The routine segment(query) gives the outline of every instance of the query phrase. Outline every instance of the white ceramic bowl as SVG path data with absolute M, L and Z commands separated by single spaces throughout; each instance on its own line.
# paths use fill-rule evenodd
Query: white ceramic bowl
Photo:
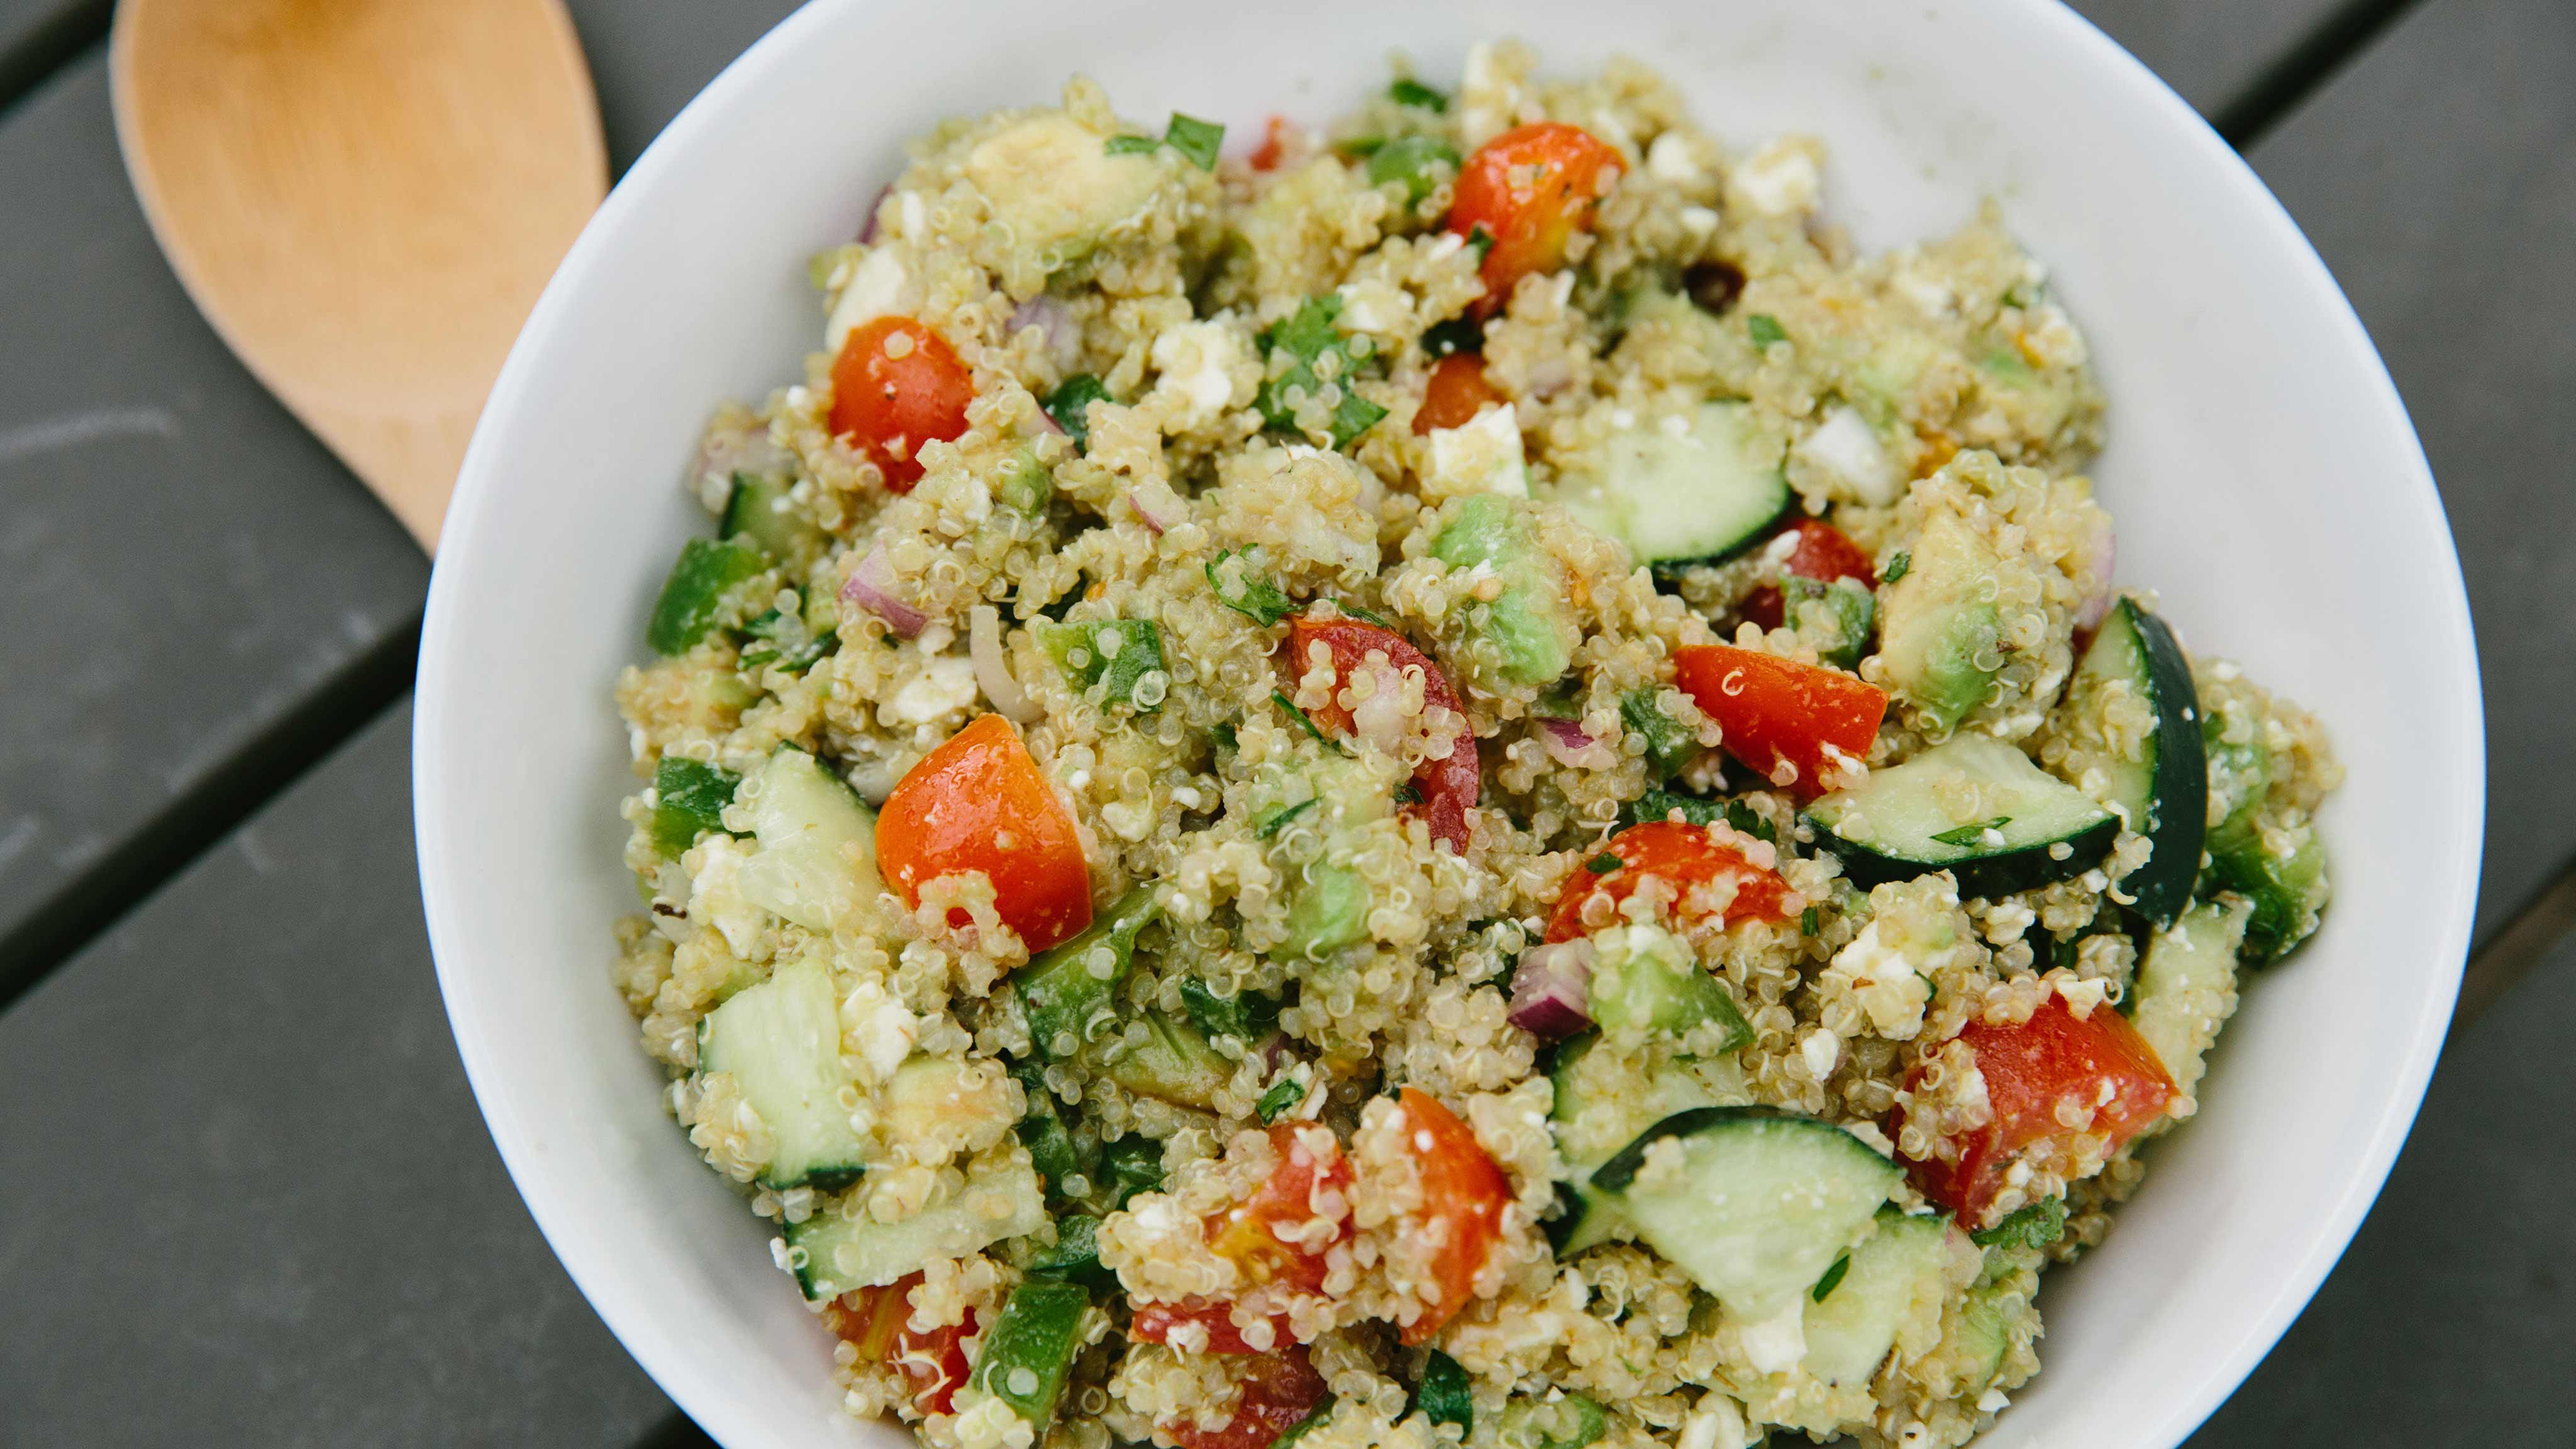
M 416 714 L 416 810 L 428 921 L 460 1051 L 502 1154 L 546 1236 L 607 1323 L 682 1408 L 731 1449 L 902 1440 L 841 1415 L 823 1337 L 769 1257 L 764 1230 L 684 1143 L 607 973 L 610 921 L 633 906 L 614 802 L 634 785 L 609 691 L 678 541 L 707 525 L 676 485 L 708 408 L 792 380 L 821 328 L 804 258 L 853 232 L 908 136 L 946 115 L 1051 98 L 1070 69 L 1089 71 L 1136 118 L 1182 109 L 1250 129 L 1270 110 L 1320 118 L 1380 83 L 1391 46 L 1442 78 L 1480 35 L 1526 36 L 1562 71 L 1623 51 L 1650 59 L 1688 93 L 1703 124 L 1737 144 L 1795 128 L 1831 143 L 1828 209 L 1873 248 L 1948 229 L 1993 194 L 2088 331 L 2110 399 L 2113 442 L 2097 473 L 2120 527 L 2122 581 L 2154 586 L 2191 646 L 2236 657 L 2326 719 L 2351 773 L 2325 816 L 2337 897 L 2314 944 L 2256 985 L 2219 1049 L 2197 1121 L 2154 1150 L 2151 1176 L 2102 1252 L 2047 1281 L 2045 1367 L 1985 1443 L 2157 1449 L 2179 1442 L 2250 1370 L 2314 1290 L 2371 1202 L 2414 1114 L 2451 1010 L 2476 884 L 2484 769 L 2472 636 L 2445 520 L 2409 422 L 2367 338 L 2327 273 L 2267 191 L 2182 102 L 2087 24 L 2045 0 L 1489 1 L 1469 8 L 1310 0 L 1287 25 L 1273 7 L 1172 0 L 938 6 L 843 0 L 808 7 L 738 61 L 671 125 L 609 198 L 544 295 L 497 383 L 466 463 L 432 586 Z

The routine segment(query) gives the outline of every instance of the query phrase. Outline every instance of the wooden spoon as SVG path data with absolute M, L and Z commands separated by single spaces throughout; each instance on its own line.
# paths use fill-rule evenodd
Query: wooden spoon
M 119 144 L 148 221 L 181 282 L 230 349 L 429 547 L 433 547 L 471 430 L 496 372 L 546 280 L 606 191 L 606 161 L 596 99 L 576 33 L 559 0 L 122 0 L 114 21 L 109 68 Z

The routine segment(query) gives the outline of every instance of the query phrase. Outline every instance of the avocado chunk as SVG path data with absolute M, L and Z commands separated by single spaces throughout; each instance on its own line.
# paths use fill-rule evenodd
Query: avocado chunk
M 1054 253 L 1065 264 L 1092 252 L 1107 233 L 1135 219 L 1150 203 L 1162 177 L 1161 163 L 1148 154 L 1110 154 L 1108 134 L 1089 128 L 1060 111 L 1043 111 L 1021 118 L 977 143 L 965 158 L 963 171 L 991 207 L 992 221 L 1009 229 L 1016 244 Z
M 1469 650 L 1469 675 L 1489 689 L 1499 685 L 1537 686 L 1563 676 L 1582 635 L 1567 605 L 1549 555 L 1539 545 L 1524 502 L 1494 494 L 1480 494 L 1458 500 L 1432 542 L 1431 555 L 1456 570 L 1488 566 L 1502 582 L 1502 590 L 1472 626 L 1475 639 L 1488 647 Z
M 1949 731 L 1986 700 L 2002 664 L 2000 616 L 1993 597 L 2000 565 L 1990 546 L 1962 520 L 1944 511 L 1930 518 L 1910 553 L 1910 565 L 1885 594 L 1880 656 L 1890 683 L 1940 731 Z

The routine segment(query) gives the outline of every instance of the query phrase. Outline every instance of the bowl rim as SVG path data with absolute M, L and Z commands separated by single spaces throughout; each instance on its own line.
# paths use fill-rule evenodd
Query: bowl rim
M 642 1332 L 611 1263 L 588 1249 L 586 1229 L 536 1166 L 535 1132 L 501 1093 L 502 1072 L 461 984 L 471 973 L 457 948 L 469 904 L 446 867 L 457 842 L 443 787 L 461 765 L 448 748 L 448 718 L 473 673 L 451 642 L 471 605 L 448 562 L 472 551 L 502 477 L 501 439 L 516 427 L 526 388 L 599 258 L 620 244 L 639 197 L 680 169 L 713 120 L 752 98 L 807 39 L 879 0 L 809 0 L 726 65 L 653 139 L 594 213 L 544 289 L 494 381 L 462 465 L 431 580 L 419 653 L 413 728 L 414 819 L 425 915 L 435 967 L 460 1058 L 505 1168 L 553 1252 L 611 1332 L 677 1406 L 722 1443 L 738 1422 L 725 1394 L 664 1335 Z M 2425 880 L 2425 900 L 2441 919 L 2443 946 L 2390 1077 L 2395 1084 L 2329 1211 L 2311 1225 L 2304 1250 L 2269 1299 L 2235 1325 L 2232 1344 L 2186 1393 L 2178 1390 L 2160 1428 L 2163 1443 L 2178 1444 L 2239 1387 L 2309 1302 L 2375 1202 L 2418 1113 L 2451 1021 L 2474 922 L 2482 851 L 2486 772 L 2483 706 L 2467 590 L 2448 523 L 2423 447 L 2386 365 L 2323 259 L 2247 161 L 2163 80 L 2090 21 L 2056 0 L 1973 0 L 2090 54 L 2159 116 L 2168 143 L 2247 203 L 2261 243 L 2283 249 L 2345 347 L 2363 361 L 2364 388 L 2350 402 L 2394 423 L 2407 448 L 2392 464 L 2407 486 L 2389 502 L 2412 507 L 2443 542 L 2444 569 L 2427 582 L 2443 604 L 2452 687 L 2441 692 L 2467 750 L 2451 772 L 2466 789 L 2459 832 L 2471 846 Z

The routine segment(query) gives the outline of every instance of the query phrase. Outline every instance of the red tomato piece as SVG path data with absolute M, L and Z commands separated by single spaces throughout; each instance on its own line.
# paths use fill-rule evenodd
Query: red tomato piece
M 963 1341 L 974 1334 L 977 1320 L 970 1308 L 961 1323 L 921 1332 L 909 1327 L 911 1291 L 924 1280 L 917 1272 L 887 1286 L 857 1290 L 827 1304 L 823 1315 L 828 1327 L 856 1348 L 862 1361 L 891 1365 L 911 1386 L 915 1408 L 924 1415 L 951 1413 L 954 1393 L 968 1380 L 970 1368 Z
M 1414 417 L 1413 432 L 1419 436 L 1436 429 L 1456 428 L 1472 421 L 1487 404 L 1502 404 L 1507 400 L 1486 380 L 1483 359 L 1477 354 L 1461 352 L 1442 358 L 1429 372 L 1423 402 Z
M 879 815 L 876 838 L 880 870 L 909 906 L 918 906 L 923 886 L 945 875 L 981 870 L 994 885 L 996 912 L 1033 954 L 1073 936 L 1092 921 L 1089 877 L 1075 825 L 1010 722 L 997 714 L 980 716 L 913 766 L 889 795 Z M 963 910 L 951 910 L 952 925 L 969 923 Z
M 1419 1165 L 1425 1200 L 1421 1215 L 1437 1245 L 1431 1271 L 1440 1294 L 1400 1336 L 1407 1346 L 1426 1342 L 1473 1299 L 1475 1279 L 1503 1235 L 1502 1216 L 1513 1196 L 1508 1179 L 1478 1142 L 1472 1130 L 1439 1101 L 1416 1088 L 1406 1087 L 1400 1097 L 1404 1126 Z
M 1647 878 L 1661 879 L 1675 890 L 1677 924 L 1686 930 L 1711 924 L 1704 907 L 1693 908 L 1694 892 L 1723 880 L 1732 881 L 1735 890 L 1716 924 L 1720 929 L 1748 920 L 1788 920 L 1789 886 L 1775 871 L 1756 866 L 1733 846 L 1717 842 L 1704 827 L 1665 821 L 1647 821 L 1617 833 L 1604 845 L 1604 852 L 1618 859 L 1618 867 L 1597 874 L 1587 865 L 1576 869 L 1561 897 L 1545 938 L 1551 944 L 1590 934 L 1585 922 L 1590 901 L 1604 897 L 1616 907 Z
M 1233 1260 L 1249 1284 L 1256 1286 L 1277 1282 L 1308 1292 L 1320 1291 L 1327 1275 L 1329 1248 L 1352 1235 L 1351 1206 L 1353 1171 L 1329 1130 L 1310 1123 L 1281 1122 L 1267 1129 L 1278 1164 L 1251 1197 L 1205 1220 L 1204 1229 L 1211 1249 Z M 1335 1230 L 1319 1242 L 1306 1240 L 1307 1226 L 1319 1218 L 1333 1221 Z M 1297 1240 L 1282 1239 L 1281 1230 L 1286 1228 Z
M 1183 1449 L 1266 1449 L 1283 1433 L 1305 1419 L 1329 1398 L 1329 1386 L 1313 1367 L 1303 1346 L 1246 1358 L 1234 1414 L 1222 1428 L 1202 1429 L 1189 1417 L 1157 1424 L 1157 1434 Z
M 1205 1352 L 1222 1355 L 1244 1355 L 1266 1352 L 1247 1343 L 1233 1320 L 1230 1303 L 1190 1301 L 1179 1304 L 1146 1303 L 1136 1305 L 1128 1335 L 1134 1341 L 1161 1344 L 1170 1342 L 1175 1332 L 1193 1323 L 1206 1328 Z M 1295 1341 L 1290 1323 L 1285 1314 L 1272 1317 L 1272 1348 L 1286 1347 Z
M 953 441 L 967 429 L 966 410 L 974 395 L 971 373 L 940 334 L 909 317 L 887 316 L 863 324 L 849 332 L 833 364 L 830 424 L 835 435 L 856 445 L 878 465 L 890 490 L 906 493 L 923 475 L 917 452 L 929 441 Z
M 1676 682 L 1723 730 L 1726 751 L 1804 801 L 1828 792 L 1847 770 L 1867 758 L 1888 705 L 1887 693 L 1847 672 L 1714 643 L 1675 650 Z
M 2067 1144 L 2077 1133 L 2107 1138 L 2105 1152 L 2113 1151 L 2164 1115 L 2180 1094 L 2153 1050 L 2124 1016 L 2105 1004 L 2079 1019 L 2061 996 L 2052 995 L 2026 1022 L 2002 1027 L 1972 1020 L 1959 1036 L 1973 1048 L 1994 1120 L 1959 1139 L 1960 1156 L 1956 1164 L 1936 1159 L 1911 1163 L 1912 1179 L 1928 1199 L 1950 1208 L 1970 1227 L 1983 1226 L 2013 1164 L 2038 1146 Z M 2079 1117 L 2080 1125 L 2068 1126 L 2066 1117 Z
M 1290 620 L 1289 671 L 1293 679 L 1311 668 L 1314 648 L 1322 647 L 1342 682 L 1361 671 L 1376 671 L 1380 693 L 1394 688 L 1399 674 L 1418 668 L 1423 674 L 1424 704 L 1441 706 L 1457 715 L 1463 725 L 1445 758 L 1424 762 L 1411 782 L 1421 798 L 1406 809 L 1426 821 L 1432 836 L 1463 852 L 1469 836 L 1467 812 L 1478 801 L 1481 785 L 1479 756 L 1473 735 L 1463 727 L 1466 712 L 1439 666 L 1401 636 L 1385 628 L 1346 618 L 1322 619 L 1299 616 Z M 1335 701 L 1309 712 L 1318 729 L 1337 736 L 1360 732 L 1351 711 Z M 1376 740 L 1383 747 L 1393 747 L 1395 740 Z
M 1478 311 L 1489 314 L 1505 305 L 1520 277 L 1560 269 L 1573 235 L 1591 227 L 1598 202 L 1625 169 L 1617 151 L 1579 128 L 1558 122 L 1540 122 L 1509 130 L 1480 146 L 1463 164 L 1447 226 L 1450 231 L 1470 238 L 1479 227 L 1493 240 L 1481 266 L 1487 291 Z
M 1790 576 L 1827 583 L 1847 579 L 1874 590 L 1877 581 L 1871 557 L 1837 529 L 1819 519 L 1801 517 L 1782 531 L 1798 540 L 1783 565 Z M 1780 627 L 1785 617 L 1783 593 L 1776 586 L 1764 585 L 1747 595 L 1738 613 L 1766 631 Z
M 1284 116 L 1275 114 L 1267 119 L 1263 140 L 1249 158 L 1249 166 L 1256 172 L 1266 172 L 1276 169 L 1286 159 L 1286 138 L 1288 123 Z

